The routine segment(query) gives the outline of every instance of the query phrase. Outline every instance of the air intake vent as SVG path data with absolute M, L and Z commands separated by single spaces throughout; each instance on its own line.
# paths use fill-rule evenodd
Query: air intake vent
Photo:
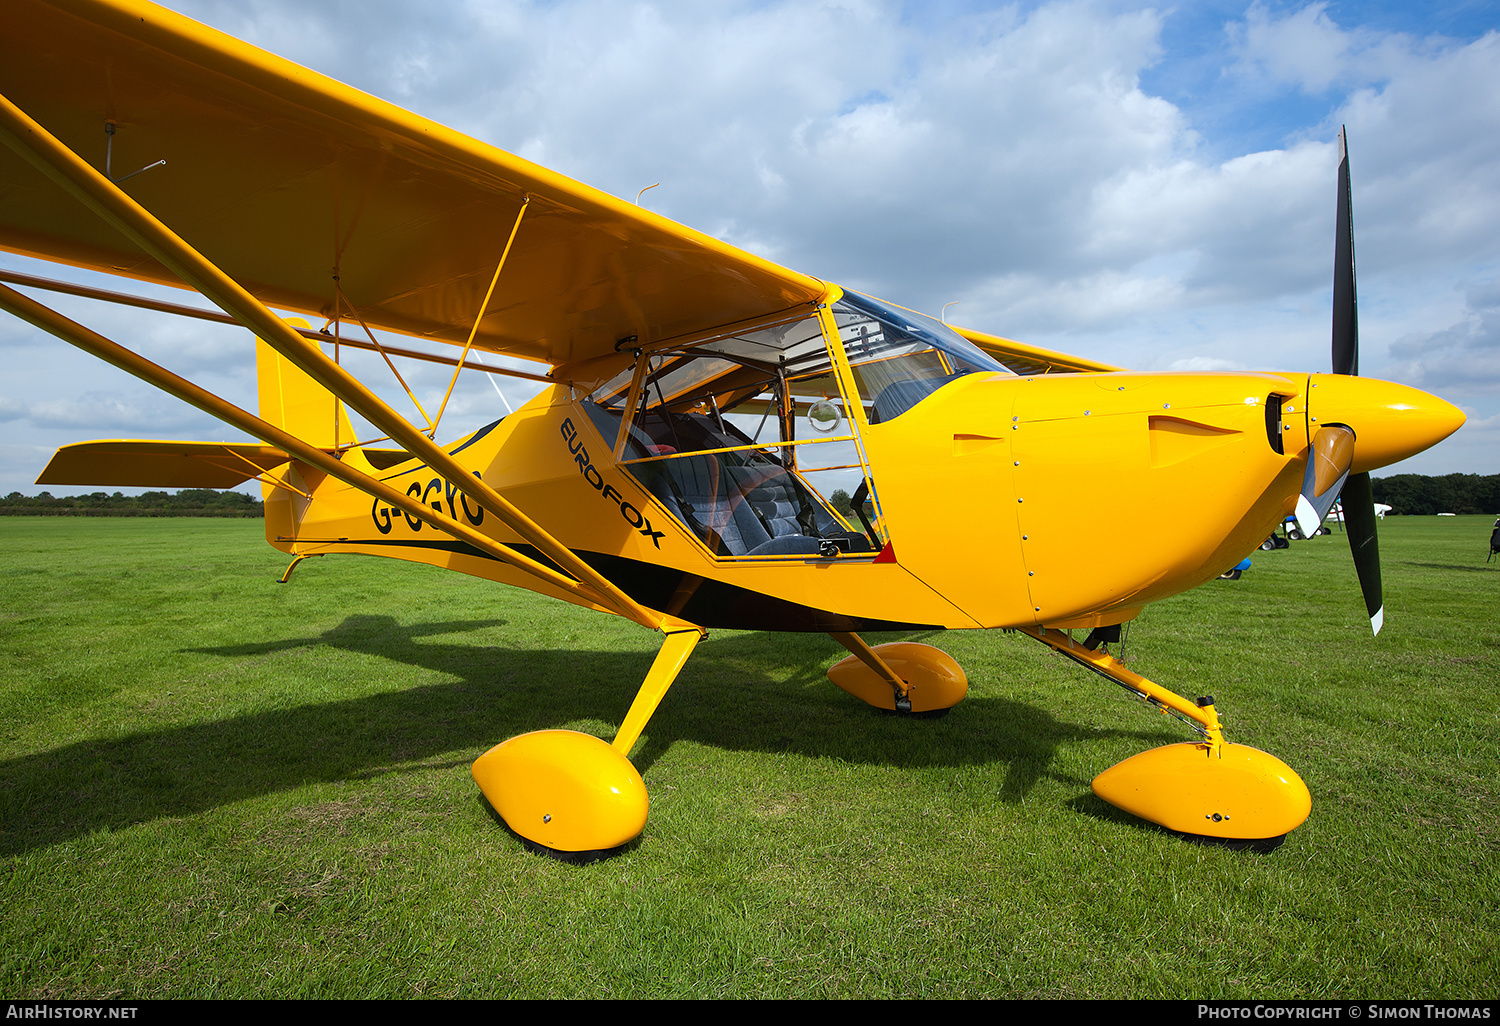
M 1282 413 L 1283 396 L 1273 393 L 1267 397 L 1264 404 L 1265 412 L 1267 436 L 1271 448 L 1278 454 L 1284 454 L 1283 440 Z

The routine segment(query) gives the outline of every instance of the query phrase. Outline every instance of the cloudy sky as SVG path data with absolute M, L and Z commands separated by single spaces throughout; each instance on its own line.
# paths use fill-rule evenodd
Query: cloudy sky
M 1500 473 L 1500 6 L 1489 2 L 1250 3 L 1197 0 L 1172 8 L 1121 2 L 734 2 L 295 0 L 173 0 L 168 6 L 315 69 L 624 198 L 659 182 L 641 201 L 662 214 L 797 269 L 916 308 L 983 330 L 1141 370 L 1328 370 L 1336 135 L 1347 123 L 1354 179 L 1363 374 L 1416 384 L 1464 407 L 1470 422 L 1448 442 L 1386 473 Z M 56 446 L 93 437 L 238 438 L 230 429 L 18 322 L 0 320 L 0 493 L 26 491 Z M 51 297 L 44 301 L 253 409 L 253 351 L 244 332 Z M 450 438 L 505 411 L 488 380 L 462 381 L 442 434 Z M 447 382 L 441 370 L 416 370 L 412 382 L 434 406 Z M 0 266 L 54 276 L 82 276 L 0 254 Z M 529 387 L 509 381 L 505 399 L 523 401 Z

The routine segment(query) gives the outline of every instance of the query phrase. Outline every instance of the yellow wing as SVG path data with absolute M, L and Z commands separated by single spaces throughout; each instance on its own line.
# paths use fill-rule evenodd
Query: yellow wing
M 288 454 L 274 447 L 256 444 L 165 441 L 106 440 L 80 443 L 63 447 L 56 452 L 37 480 L 38 484 L 230 489 L 288 461 Z
M 110 171 L 118 178 L 164 159 L 120 186 L 266 304 L 329 319 L 335 312 L 335 285 L 369 326 L 462 345 L 473 323 L 525 197 L 530 200 L 475 343 L 481 348 L 559 365 L 608 352 L 627 335 L 649 342 L 780 311 L 818 299 L 824 285 L 284 60 L 162 8 L 137 0 L 6 0 L 0 43 L 0 91 L 78 153 L 104 168 L 108 124 L 114 125 Z M 0 246 L 13 252 L 171 285 L 182 284 L 6 148 L 0 146 Z
M 1023 376 L 1053 373 L 1108 372 L 1122 370 L 1122 368 L 980 332 L 955 326 L 953 329 L 1016 373 Z

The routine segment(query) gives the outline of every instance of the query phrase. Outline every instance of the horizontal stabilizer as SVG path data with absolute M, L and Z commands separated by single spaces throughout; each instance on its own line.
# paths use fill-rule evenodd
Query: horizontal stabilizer
M 37 484 L 229 489 L 290 460 L 286 452 L 268 445 L 177 441 L 101 440 L 74 444 L 58 449 L 38 479 Z

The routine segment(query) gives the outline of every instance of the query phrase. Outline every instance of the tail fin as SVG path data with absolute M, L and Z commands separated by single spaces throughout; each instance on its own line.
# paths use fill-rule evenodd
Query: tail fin
M 323 449 L 347 447 L 356 439 L 346 410 L 328 390 L 262 340 L 257 338 L 257 364 L 260 416 L 265 420 L 297 436 L 313 446 Z M 288 323 L 297 328 L 310 327 L 302 318 L 289 318 Z
M 274 447 L 258 444 L 179 441 L 102 440 L 74 444 L 58 449 L 37 482 L 51 484 L 227 489 L 287 464 L 290 455 Z M 261 340 L 257 339 L 257 364 L 261 418 L 326 450 L 355 441 L 348 415 L 336 405 L 334 396 Z M 285 500 L 291 493 L 263 482 L 263 497 Z M 308 328 L 306 320 L 290 319 L 292 326 Z
M 327 450 L 350 446 L 356 441 L 350 418 L 333 394 L 261 339 L 257 338 L 257 369 L 260 417 L 315 447 Z M 322 480 L 323 474 L 294 460 L 281 474 L 288 487 L 277 487 L 263 481 L 262 491 L 265 502 L 265 526 L 267 541 L 275 547 L 291 553 L 299 524 L 306 517 L 316 483 Z M 307 321 L 291 317 L 287 323 L 298 328 L 308 328 Z

